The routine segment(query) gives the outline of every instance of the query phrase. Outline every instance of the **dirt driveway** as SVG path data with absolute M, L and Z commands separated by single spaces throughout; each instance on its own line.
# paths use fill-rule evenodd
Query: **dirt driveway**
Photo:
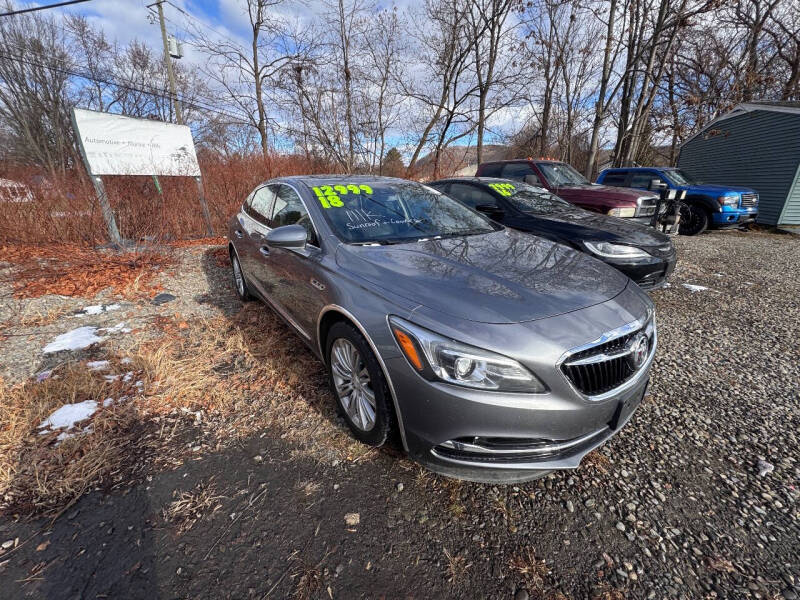
M 106 291 L 91 299 L 50 295 L 24 300 L 12 296 L 10 283 L 2 290 L 0 344 L 0 456 L 0 578 L 1 598 L 572 598 L 797 598 L 800 593 L 800 360 L 800 238 L 782 234 L 721 232 L 676 240 L 680 261 L 670 287 L 655 293 L 660 342 L 649 396 L 628 426 L 578 469 L 519 486 L 495 486 L 458 482 L 427 473 L 394 449 L 370 450 L 352 441 L 334 409 L 321 366 L 266 308 L 239 305 L 230 286 L 224 252 L 210 245 L 173 249 L 153 278 L 156 285 L 122 297 Z M 41 423 L 60 405 L 85 401 L 93 412 L 70 431 Z M 158 306 L 149 301 L 160 288 L 176 297 Z

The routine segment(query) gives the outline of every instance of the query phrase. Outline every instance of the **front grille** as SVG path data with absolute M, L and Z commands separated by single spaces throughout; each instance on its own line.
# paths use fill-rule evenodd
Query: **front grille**
M 741 199 L 740 206 L 744 208 L 753 207 L 758 206 L 758 195 L 754 193 L 746 193 L 741 195 Z
M 647 357 L 653 349 L 654 334 L 643 327 L 603 343 L 595 345 L 590 348 L 572 354 L 561 366 L 562 371 L 573 385 L 583 394 L 589 396 L 596 396 L 610 391 L 620 386 L 634 376 L 638 370 L 632 363 L 631 356 L 631 347 L 641 331 L 646 331 L 647 343 Z

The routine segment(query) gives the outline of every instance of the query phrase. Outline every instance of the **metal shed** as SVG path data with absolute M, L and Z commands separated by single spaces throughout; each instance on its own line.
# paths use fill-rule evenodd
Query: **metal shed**
M 727 113 L 712 121 L 682 145 L 678 160 L 678 166 L 697 179 L 707 183 L 751 187 L 759 193 L 759 223 L 781 226 L 800 227 L 800 102 L 753 102 L 739 105 Z

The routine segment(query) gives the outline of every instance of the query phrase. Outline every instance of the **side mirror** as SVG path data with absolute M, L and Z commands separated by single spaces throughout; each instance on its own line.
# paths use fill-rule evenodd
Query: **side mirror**
M 301 225 L 292 224 L 275 228 L 268 232 L 265 239 L 267 246 L 277 248 L 298 249 L 302 249 L 306 246 L 308 234 L 307 230 Z
M 492 204 L 482 204 L 475 207 L 477 211 L 482 213 L 492 219 L 501 219 L 505 214 L 504 210 L 496 205 Z
M 662 182 L 658 179 L 651 179 L 648 185 L 648 190 L 660 190 L 667 187 L 665 183 Z
M 523 182 L 534 186 L 541 187 L 542 184 L 537 175 L 533 174 L 529 174 L 524 177 Z

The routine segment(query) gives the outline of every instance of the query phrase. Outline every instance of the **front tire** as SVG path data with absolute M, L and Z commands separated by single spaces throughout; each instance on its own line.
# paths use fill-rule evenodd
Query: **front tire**
M 242 302 L 246 302 L 252 300 L 253 296 L 251 295 L 243 272 L 237 254 L 235 250 L 231 249 L 230 254 L 234 284 L 237 295 Z
M 383 445 L 389 437 L 393 424 L 393 415 L 388 387 L 381 368 L 369 345 L 359 331 L 346 322 L 337 322 L 331 328 L 326 339 L 326 355 L 330 386 L 337 400 L 339 411 L 344 417 L 354 437 L 366 444 L 376 447 Z
M 707 210 L 702 206 L 695 204 L 687 204 L 683 203 L 680 208 L 681 218 L 679 224 L 679 234 L 684 235 L 691 236 L 700 234 L 708 228 L 710 221 L 710 216 Z

